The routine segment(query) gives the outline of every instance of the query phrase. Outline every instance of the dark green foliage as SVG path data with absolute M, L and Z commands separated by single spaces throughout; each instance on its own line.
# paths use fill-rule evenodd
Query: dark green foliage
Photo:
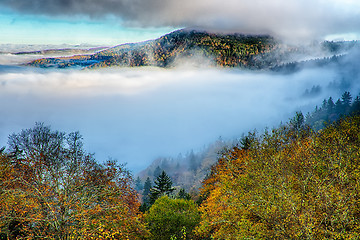
M 358 95 L 354 100 L 354 101 L 351 108 L 351 112 L 355 113 L 359 113 L 360 111 L 360 98 Z
M 142 206 L 141 204 L 140 209 L 143 213 L 144 212 L 149 209 L 150 205 L 150 190 L 152 186 L 151 181 L 149 177 L 148 176 L 144 184 L 142 195 Z
M 163 170 L 158 166 L 157 167 L 154 171 L 153 176 L 155 178 L 156 178 L 161 174 Z
M 179 199 L 191 200 L 191 195 L 186 192 L 185 189 L 181 188 L 176 197 Z
M 251 148 L 252 144 L 252 143 L 254 140 L 256 135 L 255 130 L 254 132 L 250 132 L 246 135 L 244 135 L 240 138 L 239 143 L 239 147 L 242 149 L 247 150 Z
M 347 92 L 344 92 L 341 98 L 342 100 L 342 104 L 345 106 L 350 106 L 350 105 L 352 101 L 352 97 L 350 93 L 351 92 L 345 91 Z
M 172 183 L 173 184 L 170 178 L 166 173 L 167 172 L 163 171 L 162 172 L 154 181 L 154 185 L 150 190 L 150 203 L 154 203 L 158 198 L 164 195 L 169 195 L 176 189 L 172 187 Z
M 137 177 L 135 181 L 135 189 L 136 191 L 140 191 L 143 190 L 144 187 L 140 178 L 141 177 Z
M 342 96 L 341 95 L 341 99 L 343 110 L 341 111 L 343 111 L 345 115 L 349 114 L 349 113 L 351 109 L 352 97 L 350 93 L 350 92 L 345 91 L 347 92 L 344 92 Z
M 309 125 L 311 127 L 316 130 L 319 130 L 325 127 L 326 124 L 332 123 L 348 115 L 354 114 L 360 111 L 360 99 L 358 95 L 352 103 L 352 97 L 350 92 L 346 91 L 342 94 L 341 98 L 337 99 L 335 104 L 331 96 L 328 100 L 324 99 L 321 107 L 316 107 L 314 113 L 308 114 L 305 120 L 305 124 Z
M 24 232 L 24 227 L 25 223 L 22 223 L 16 220 L 13 220 L 8 223 L 3 225 L 0 222 L 0 227 L 3 229 L 0 229 L 0 240 L 16 239 L 20 239 L 25 237 L 26 235 Z
M 144 184 L 143 191 L 143 195 L 146 196 L 150 193 L 150 190 L 152 186 L 151 181 L 149 177 L 148 176 Z
M 296 112 L 294 117 L 291 119 L 290 120 L 289 124 L 294 131 L 297 132 L 301 131 L 304 127 L 305 121 L 304 114 L 303 116 L 302 112 Z

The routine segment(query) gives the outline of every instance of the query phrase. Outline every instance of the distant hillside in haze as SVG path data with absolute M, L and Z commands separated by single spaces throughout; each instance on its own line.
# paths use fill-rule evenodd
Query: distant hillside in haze
M 270 52 L 274 49 L 276 42 L 271 36 L 249 36 L 237 34 L 227 35 L 213 34 L 205 32 L 192 30 L 179 30 L 163 36 L 157 39 L 139 43 L 124 44 L 107 49 L 91 55 L 81 55 L 72 57 L 58 58 L 46 58 L 33 61 L 29 65 L 40 67 L 57 67 L 62 68 L 75 66 L 79 66 L 91 68 L 118 66 L 126 67 L 143 66 L 150 66 L 167 67 L 172 66 L 183 58 L 187 59 L 192 58 L 201 62 L 205 59 L 209 60 L 211 65 L 226 66 L 246 66 L 257 67 L 259 64 L 255 56 Z
M 248 69 L 270 69 L 280 65 L 295 61 L 313 59 L 334 56 L 332 55 L 342 54 L 358 43 L 356 42 L 326 42 L 304 47 L 290 46 L 281 43 L 272 37 L 267 35 L 218 34 L 202 31 L 183 29 L 168 34 L 154 40 L 144 41 L 146 42 L 124 44 L 86 55 L 78 55 L 69 57 L 51 58 L 44 58 L 33 61 L 26 65 L 46 68 L 50 67 L 61 68 L 77 67 L 84 68 L 125 67 L 147 66 L 166 67 L 172 67 L 179 64 L 188 63 L 197 65 L 201 65 L 225 67 L 238 67 Z
M 227 157 L 226 154 L 228 150 L 235 147 L 243 149 L 249 147 L 250 142 L 260 133 L 254 130 L 239 138 L 225 141 L 221 138 L 198 151 L 192 150 L 185 154 L 180 154 L 176 157 L 160 157 L 154 160 L 148 167 L 137 174 L 137 181 L 141 187 L 148 177 L 152 182 L 163 170 L 169 175 L 175 187 L 179 189 L 183 188 L 194 196 L 197 196 L 199 189 L 204 181 L 210 174 L 217 161 L 223 157 Z M 317 132 L 342 118 L 352 115 L 360 115 L 360 94 L 353 97 L 350 92 L 346 91 L 336 100 L 331 97 L 324 99 L 320 107 L 316 106 L 314 111 L 307 113 L 305 117 L 301 112 L 297 112 L 294 117 L 288 120 L 285 124 L 281 124 L 282 127 L 287 126 L 291 128 L 297 128 L 308 129 Z M 143 190 L 140 186 L 137 190 L 140 192 Z
M 15 55 L 36 55 L 40 54 L 45 55 L 54 55 L 58 54 L 65 55 L 84 54 L 93 54 L 97 52 L 108 48 L 106 47 L 93 47 L 89 48 L 65 48 L 55 49 L 57 48 L 40 50 L 30 51 L 23 51 L 12 53 Z
M 140 181 L 144 182 L 148 176 L 152 181 L 164 170 L 171 178 L 175 187 L 184 188 L 186 191 L 196 195 L 196 194 L 202 183 L 202 182 L 210 172 L 211 168 L 215 163 L 225 149 L 234 145 L 237 141 L 225 141 L 220 138 L 218 140 L 198 151 L 194 151 L 192 150 L 185 154 L 180 154 L 176 157 L 160 157 L 154 160 L 148 167 L 136 175 L 138 176 Z M 140 191 L 143 189 L 138 189 L 136 190 Z

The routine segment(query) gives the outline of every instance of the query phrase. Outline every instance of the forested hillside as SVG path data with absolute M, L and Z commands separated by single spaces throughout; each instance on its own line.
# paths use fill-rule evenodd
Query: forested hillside
M 39 67 L 46 67 L 66 68 L 70 67 L 93 68 L 113 67 L 115 66 L 126 67 L 145 66 L 172 67 L 183 63 L 184 58 L 188 63 L 191 59 L 192 64 L 199 65 L 229 67 L 237 67 L 247 69 L 272 69 L 276 70 L 284 68 L 283 64 L 296 62 L 306 59 L 312 59 L 328 57 L 346 53 L 359 43 L 355 42 L 331 42 L 315 43 L 310 46 L 293 46 L 284 44 L 270 36 L 264 35 L 218 34 L 195 30 L 182 29 L 165 35 L 157 39 L 139 43 L 134 43 L 124 44 L 100 51 L 94 54 L 86 55 L 79 55 L 71 57 L 53 58 L 45 58 L 32 61 L 27 65 Z
M 250 140 L 246 148 L 235 147 L 226 152 L 213 168 L 211 174 L 204 183 L 201 192 L 205 199 L 200 206 L 202 217 L 197 233 L 204 239 L 211 237 L 215 239 L 241 239 L 245 238 L 258 239 L 357 239 L 359 235 L 360 214 L 359 192 L 360 148 L 360 117 L 358 115 L 343 119 L 327 127 L 320 132 L 315 132 L 303 125 L 288 124 L 272 130 L 261 135 L 254 135 Z
M 223 148 L 228 144 L 221 140 L 205 149 L 202 154 L 191 152 L 184 157 L 178 156 L 183 163 L 159 160 L 159 167 L 147 169 L 154 177 L 147 177 L 145 182 L 133 180 L 131 174 L 122 166 L 113 161 L 98 163 L 92 155 L 84 151 L 81 135 L 77 132 L 66 133 L 53 130 L 40 122 L 33 127 L 10 135 L 7 148 L 0 151 L 0 239 L 189 239 L 357 239 L 360 232 L 360 129 L 360 106 L 359 95 L 353 101 L 350 92 L 345 92 L 333 107 L 331 97 L 306 118 L 299 112 L 287 123 L 261 133 L 254 131 L 242 137 L 237 144 Z M 205 177 L 200 184 L 200 194 L 187 192 L 178 182 L 191 175 Z M 196 188 L 198 182 L 187 185 Z M 173 174 L 179 175 L 168 175 L 164 169 Z M 141 190 L 135 191 L 142 184 Z

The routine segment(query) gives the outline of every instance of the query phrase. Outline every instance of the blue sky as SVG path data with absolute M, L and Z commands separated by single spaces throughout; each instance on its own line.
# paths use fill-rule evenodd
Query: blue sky
M 79 44 L 102 45 L 110 46 L 130 42 L 137 42 L 156 38 L 176 29 L 169 27 L 148 27 L 146 28 L 122 26 L 119 20 L 109 19 L 105 19 L 89 20 L 84 17 L 75 19 L 54 18 L 47 16 L 42 16 L 18 13 L 10 10 L 0 10 L 0 31 L 1 33 L 0 44 L 72 44 Z

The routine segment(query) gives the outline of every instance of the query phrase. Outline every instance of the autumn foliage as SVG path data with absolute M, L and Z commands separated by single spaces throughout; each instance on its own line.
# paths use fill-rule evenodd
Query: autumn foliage
M 51 130 L 50 128 L 41 124 L 36 124 L 35 128 L 24 130 L 18 134 L 14 134 L 9 137 L 9 149 L 11 153 L 2 152 L 0 157 L 1 163 L 0 168 L 0 223 L 2 238 L 9 239 L 139 239 L 147 233 L 139 218 L 139 204 L 135 191 L 130 187 L 131 177 L 129 173 L 122 165 L 117 165 L 113 160 L 102 164 L 97 163 L 91 154 L 85 153 L 82 147 L 81 137 L 78 132 L 67 134 Z
M 143 210 L 144 214 L 139 211 L 140 204 L 138 195 L 132 187 L 133 183 L 131 175 L 125 168 L 114 161 L 108 161 L 101 164 L 95 161 L 94 156 L 85 152 L 82 145 L 82 137 L 77 131 L 69 134 L 52 130 L 40 122 L 33 128 L 24 130 L 16 134 L 10 135 L 7 150 L 0 149 L 0 239 L 54 239 L 58 240 L 79 239 L 359 239 L 360 231 L 360 120 L 358 99 L 351 105 L 343 104 L 344 109 L 354 109 L 351 116 L 329 124 L 320 131 L 313 131 L 300 111 L 286 124 L 272 130 L 259 134 L 255 130 L 242 138 L 238 145 L 224 151 L 203 183 L 197 205 L 183 189 L 176 196 L 170 177 L 164 172 L 160 174 L 152 187 L 149 177 L 145 185 L 147 189 L 144 203 L 148 204 Z
M 341 120 L 317 133 L 303 125 L 297 130 L 291 123 L 258 136 L 254 133 L 249 135 L 247 148 L 237 147 L 228 150 L 213 168 L 211 174 L 204 183 L 202 193 L 205 200 L 200 207 L 202 212 L 202 221 L 196 232 L 203 238 L 226 239 L 356 239 L 360 232 L 360 148 L 360 117 L 357 116 Z

